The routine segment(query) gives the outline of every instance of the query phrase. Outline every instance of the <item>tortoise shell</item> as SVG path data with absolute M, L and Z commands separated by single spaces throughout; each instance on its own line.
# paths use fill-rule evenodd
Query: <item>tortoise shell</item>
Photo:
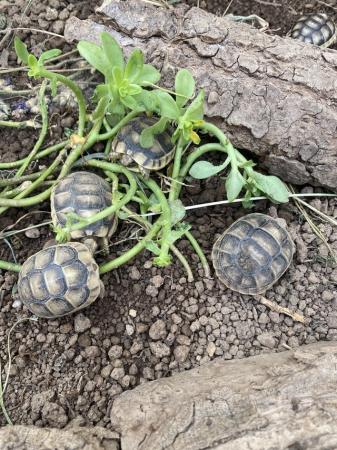
M 140 145 L 140 135 L 143 130 L 155 124 L 159 120 L 157 118 L 142 116 L 130 121 L 126 126 L 121 129 L 112 143 L 112 156 L 119 154 L 126 155 L 141 167 L 148 170 L 159 170 L 166 166 L 173 158 L 174 154 L 174 146 L 171 141 L 171 137 L 169 133 L 165 131 L 154 136 L 154 142 L 153 146 L 149 148 L 145 148 Z
M 297 22 L 291 31 L 290 36 L 295 39 L 299 40 L 303 42 L 313 44 L 322 47 L 328 47 L 333 44 L 336 39 L 336 28 L 334 23 L 330 20 L 326 14 L 322 13 L 313 14 L 302 16 Z
M 84 244 L 77 242 L 67 243 L 48 247 L 29 257 L 24 263 L 19 274 L 18 285 L 19 296 L 24 304 L 37 316 L 45 318 L 54 318 L 66 315 L 88 306 L 95 301 L 101 292 L 101 284 L 98 266 L 89 250 Z
M 67 214 L 74 213 L 83 218 L 87 218 L 92 216 L 106 208 L 112 204 L 111 186 L 103 179 L 97 175 L 90 172 L 81 171 L 79 172 L 74 172 L 61 180 L 53 189 L 51 195 L 51 215 L 54 226 L 66 226 Z M 115 229 L 115 220 L 113 215 L 100 220 L 82 229 L 71 231 L 71 239 L 80 239 L 89 236 L 106 238 L 111 235 Z
M 269 216 L 257 213 L 253 213 L 245 216 L 233 223 L 218 239 L 213 246 L 212 257 L 214 268 L 219 279 L 229 288 L 240 293 L 253 295 L 262 293 L 271 287 L 283 274 L 289 266 L 292 260 L 295 248 L 288 231 L 280 225 L 278 221 Z

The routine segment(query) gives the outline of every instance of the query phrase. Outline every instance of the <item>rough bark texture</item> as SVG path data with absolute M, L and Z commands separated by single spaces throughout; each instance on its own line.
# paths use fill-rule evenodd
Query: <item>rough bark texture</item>
M 100 427 L 90 428 L 79 427 L 65 430 L 42 428 L 31 426 L 8 426 L 0 429 L 0 449 L 3 450 L 119 450 L 118 435 L 110 431 Z
M 264 34 L 245 24 L 234 23 L 225 17 L 217 17 L 198 8 L 184 6 L 171 9 L 157 8 L 142 1 L 130 1 L 108 0 L 98 10 L 101 24 L 88 20 L 82 21 L 72 17 L 66 23 L 65 36 L 68 41 L 84 39 L 98 42 L 99 33 L 107 28 L 129 53 L 136 46 L 145 52 L 147 62 L 151 62 L 162 71 L 164 84 L 171 86 L 177 68 L 187 67 L 197 79 L 198 86 L 205 88 L 207 95 L 206 115 L 227 132 L 237 147 L 251 150 L 260 156 L 263 163 L 271 172 L 295 184 L 313 183 L 337 190 L 337 51 L 325 50 L 287 38 Z
M 204 450 L 208 449 L 227 450 L 279 450 L 283 449 L 306 450 L 337 449 L 337 370 L 337 343 L 321 343 L 302 347 L 298 351 L 262 355 L 241 360 L 226 361 L 219 359 L 200 368 L 181 373 L 172 377 L 151 382 L 124 393 L 114 401 L 111 413 L 112 426 L 121 433 L 121 450 Z

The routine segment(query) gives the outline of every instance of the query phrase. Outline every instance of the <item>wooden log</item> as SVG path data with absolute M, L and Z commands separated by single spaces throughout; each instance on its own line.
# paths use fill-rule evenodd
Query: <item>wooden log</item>
M 75 427 L 67 429 L 43 428 L 32 426 L 24 426 L 16 425 L 14 426 L 8 426 L 0 428 L 0 449 L 3 450 L 119 450 L 119 436 L 115 433 L 108 430 L 102 427 Z
M 317 450 L 337 448 L 337 342 L 323 342 L 302 347 L 295 351 L 288 351 L 281 353 L 265 354 L 240 360 L 225 361 L 219 358 L 212 362 L 198 368 L 142 385 L 117 397 L 112 406 L 111 419 L 113 428 L 121 434 L 121 450 L 202 450 L 206 449 L 229 450 L 261 450 L 304 449 Z
M 204 87 L 207 95 L 206 115 L 226 132 L 238 148 L 250 150 L 259 156 L 259 161 L 272 173 L 291 183 L 321 185 L 337 192 L 337 51 L 328 49 L 323 49 L 288 38 L 283 38 L 260 32 L 249 25 L 235 23 L 225 17 L 217 17 L 196 7 L 181 6 L 173 9 L 159 8 L 139 0 L 108 0 L 97 10 L 99 22 L 90 20 L 82 21 L 73 17 L 66 22 L 65 37 L 69 42 L 82 39 L 98 42 L 100 31 L 107 30 L 120 42 L 128 53 L 137 46 L 144 51 L 147 62 L 152 63 L 162 72 L 162 84 L 171 87 L 178 68 L 187 67 L 197 80 L 198 87 Z

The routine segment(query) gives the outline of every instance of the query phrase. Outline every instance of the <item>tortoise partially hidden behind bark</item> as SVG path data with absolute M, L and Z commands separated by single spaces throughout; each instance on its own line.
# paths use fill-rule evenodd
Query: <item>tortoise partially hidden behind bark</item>
M 268 289 L 281 277 L 291 264 L 295 248 L 292 240 L 287 230 L 271 217 L 263 214 L 255 213 L 244 216 L 236 221 L 220 236 L 213 246 L 212 257 L 214 267 L 218 277 L 226 286 L 235 291 L 245 294 L 254 295 L 263 293 Z
M 33 314 L 45 318 L 55 318 L 70 314 L 90 305 L 100 296 L 104 296 L 104 288 L 99 275 L 99 268 L 87 246 L 78 242 L 71 242 L 48 247 L 29 257 L 24 263 L 19 274 L 18 283 L 18 290 L 20 298 Z
M 336 41 L 337 33 L 335 24 L 328 17 L 325 13 L 317 13 L 302 16 L 296 23 L 289 34 L 291 38 L 307 43 L 319 46 L 323 48 L 329 47 Z
M 54 226 L 65 226 L 67 221 L 67 215 L 71 213 L 76 215 L 83 219 L 88 218 L 108 207 L 112 204 L 111 186 L 104 179 L 93 173 L 84 171 L 80 171 L 72 173 L 60 181 L 53 189 L 51 195 L 51 215 Z M 72 231 L 70 235 L 73 240 L 86 240 L 86 244 L 89 244 L 88 237 L 94 250 L 97 246 L 97 243 L 101 244 L 106 253 L 108 248 L 107 239 L 116 231 L 117 221 L 116 216 L 111 215 L 79 230 Z

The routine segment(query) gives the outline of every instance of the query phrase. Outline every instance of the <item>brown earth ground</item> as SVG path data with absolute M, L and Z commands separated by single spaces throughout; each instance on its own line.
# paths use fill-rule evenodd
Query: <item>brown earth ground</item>
M 184 240 L 177 245 L 187 255 L 196 276 L 195 283 L 188 283 L 180 266 L 176 263 L 165 269 L 152 268 L 149 253 L 142 254 L 125 267 L 102 277 L 106 288 L 105 298 L 79 314 L 56 320 L 25 321 L 16 327 L 10 340 L 13 362 L 5 402 L 13 423 L 61 427 L 70 423 L 109 426 L 109 410 L 114 396 L 139 384 L 199 365 L 219 356 L 227 359 L 240 358 L 265 352 L 280 351 L 316 341 L 337 339 L 337 268 L 333 265 L 324 244 L 314 235 L 303 216 L 293 203 L 275 207 L 263 201 L 255 204 L 255 210 L 284 218 L 298 247 L 292 267 L 275 287 L 267 292 L 266 297 L 278 304 L 303 314 L 309 323 L 294 322 L 290 317 L 271 311 L 254 299 L 234 293 L 221 285 L 216 279 L 205 279 L 197 260 Z M 64 22 L 70 15 L 88 18 L 98 2 L 53 0 L 32 2 L 26 14 L 22 15 L 26 1 L 4 1 L 0 7 L 12 20 L 14 25 L 42 29 L 62 34 Z M 336 16 L 335 2 L 331 7 L 322 6 L 323 2 L 281 1 L 270 2 L 233 0 L 227 12 L 241 15 L 258 14 L 270 23 L 270 32 L 285 34 L 301 13 L 324 11 Z M 209 260 L 212 245 L 217 235 L 247 211 L 237 207 L 198 209 L 187 217 Z M 17 320 L 29 316 L 16 297 L 16 274 L 0 272 L 0 357 L 3 364 L 7 362 L 6 340 L 9 330 Z M 13 132 L 1 129 L 0 162 L 24 157 L 32 148 L 36 135 L 30 131 Z M 185 189 L 184 205 L 224 199 L 222 182 L 212 179 L 204 183 L 196 183 Z M 10 240 L 19 263 L 39 249 L 52 234 L 47 226 L 28 238 L 23 232 Z M 12 225 L 26 212 L 26 217 L 15 226 L 15 230 L 49 220 L 48 204 L 43 204 L 35 211 L 7 211 L 0 219 L 0 231 Z M 52 144 L 62 137 L 65 127 L 71 127 L 75 120 L 65 109 L 53 108 L 49 140 Z M 136 226 L 125 223 L 111 239 L 111 256 L 118 255 L 136 239 Z M 61 40 L 44 34 L 27 32 L 21 35 L 30 48 L 60 47 L 64 52 L 72 49 Z M 337 200 L 315 199 L 309 203 L 332 217 L 337 217 Z M 313 217 L 333 249 L 337 250 L 337 230 Z M 221 15 L 229 4 L 218 1 L 207 4 L 211 10 Z M 9 247 L 2 241 L 0 245 L 0 259 L 13 260 Z M 27 88 L 31 82 L 22 75 L 14 79 L 16 88 Z M 8 65 L 16 66 L 16 59 L 10 51 Z M 5 100 L 12 106 L 17 99 Z M 313 192 L 308 186 L 303 192 Z

